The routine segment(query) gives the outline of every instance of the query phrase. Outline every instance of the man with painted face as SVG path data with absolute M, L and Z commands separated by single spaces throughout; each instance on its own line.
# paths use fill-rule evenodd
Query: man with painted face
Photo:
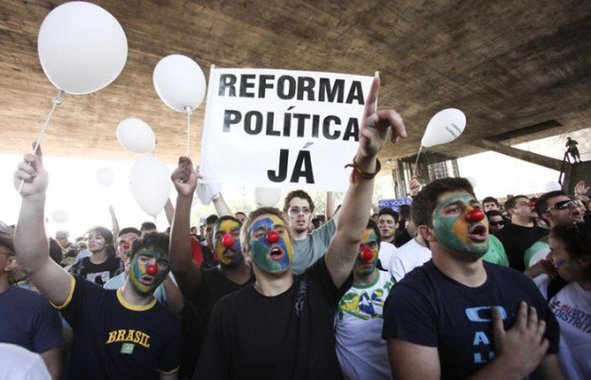
M 532 281 L 512 269 L 484 262 L 481 257 L 488 251 L 488 223 L 470 184 L 465 178 L 444 178 L 430 183 L 413 199 L 414 217 L 419 233 L 432 250 L 432 260 L 408 274 L 392 288 L 385 305 L 383 336 L 387 341 L 393 376 L 397 379 L 510 379 L 528 378 L 540 366 L 545 378 L 561 379 L 562 375 L 557 358 L 559 329 L 554 315 Z
M 390 274 L 377 268 L 378 253 L 381 248 L 380 243 L 380 231 L 374 221 L 370 220 L 366 229 L 362 236 L 358 255 L 353 269 L 354 279 L 353 285 L 341 299 L 338 308 L 335 325 L 336 350 L 340 365 L 346 378 L 352 380 L 377 379 L 392 379 L 389 365 L 386 342 L 380 338 L 383 325 L 383 305 L 395 281 Z
M 182 379 L 191 377 L 200 354 L 209 317 L 214 304 L 222 297 L 244 287 L 254 281 L 249 267 L 245 263 L 240 244 L 240 233 L 241 223 L 235 218 L 229 215 L 218 218 L 212 226 L 210 247 L 221 264 L 216 268 L 206 269 L 196 267 L 191 261 L 190 213 L 194 192 L 197 186 L 198 175 L 189 158 L 181 157 L 177 168 L 173 173 L 171 178 L 178 193 L 171 233 L 170 264 L 180 289 L 187 301 L 182 317 L 183 329 L 183 355 L 180 373 Z
M 180 321 L 167 309 L 159 304 L 153 297 L 154 290 L 168 274 L 168 236 L 154 232 L 147 234 L 134 242 L 130 274 L 124 287 L 117 290 L 106 290 L 95 284 L 68 273 L 48 257 L 48 243 L 44 225 L 44 212 L 48 175 L 43 166 L 40 148 L 36 154 L 27 154 L 14 175 L 14 183 L 17 190 L 23 182 L 21 191 L 22 201 L 15 237 L 15 252 L 22 269 L 27 274 L 43 296 L 59 309 L 73 330 L 74 334 L 69 363 L 68 379 L 112 379 L 116 378 L 135 379 L 176 379 L 180 344 Z
M 366 102 L 359 133 L 359 145 L 352 166 L 351 184 L 343 202 L 336 232 L 325 254 L 300 276 L 294 277 L 292 270 L 294 247 L 291 233 L 281 211 L 273 208 L 260 208 L 251 213 L 241 232 L 242 248 L 246 259 L 252 266 L 256 279 L 255 283 L 220 300 L 213 309 L 203 350 L 193 379 L 341 379 L 342 375 L 336 355 L 333 322 L 338 302 L 352 283 L 351 273 L 358 254 L 358 249 L 369 218 L 374 177 L 380 169 L 377 155 L 385 143 L 389 129 L 393 127 L 392 141 L 406 136 L 402 118 L 394 111 L 375 111 L 379 81 L 376 75 Z

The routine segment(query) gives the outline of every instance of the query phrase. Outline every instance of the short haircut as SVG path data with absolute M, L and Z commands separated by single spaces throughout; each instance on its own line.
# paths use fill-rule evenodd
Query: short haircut
M 548 209 L 548 200 L 551 198 L 558 196 L 565 196 L 567 195 L 564 191 L 560 190 L 555 190 L 557 191 L 552 191 L 544 194 L 539 197 L 536 202 L 535 209 L 538 215 L 541 217 L 544 212 Z
M 244 212 L 240 211 L 236 211 L 238 212 L 235 212 L 234 216 L 242 215 L 246 217 L 247 216 Z
M 550 236 L 559 240 L 564 244 L 566 250 L 571 257 L 576 258 L 580 258 L 584 256 L 591 256 L 591 225 L 583 222 L 581 223 L 563 225 L 559 225 L 552 228 Z M 591 271 L 586 274 L 591 278 Z
M 369 219 L 368 222 L 366 229 L 373 229 L 375 233 L 377 238 L 378 248 L 379 250 L 379 246 L 382 240 L 382 239 L 379 227 L 378 226 L 373 220 Z
M 249 230 L 253 223 L 255 219 L 263 215 L 269 214 L 274 215 L 280 218 L 284 223 L 290 237 L 291 239 L 291 231 L 289 227 L 289 224 L 285 218 L 284 214 L 279 209 L 271 207 L 263 207 L 255 210 L 250 213 L 246 222 L 242 225 L 241 234 L 241 246 L 244 252 L 250 251 L 250 247 L 248 239 L 249 235 Z
M 156 230 L 157 228 L 155 223 L 148 221 L 141 223 L 140 231 L 149 231 Z
M 515 208 L 516 203 L 518 199 L 523 198 L 530 200 L 529 199 L 526 195 L 519 194 L 521 195 L 519 195 L 513 196 L 507 199 L 504 204 L 504 208 L 507 212 L 508 211 L 511 209 Z
M 145 233 L 138 239 L 133 242 L 132 249 L 132 253 L 129 257 L 133 257 L 140 249 L 152 247 L 159 251 L 166 253 L 168 256 L 169 246 L 169 236 L 168 234 L 155 231 L 150 231 Z
M 433 215 L 434 211 L 437 206 L 438 198 L 443 194 L 449 192 L 464 191 L 475 197 L 473 188 L 469 181 L 464 178 L 456 178 L 448 177 L 446 178 L 438 179 L 428 184 L 414 197 L 412 206 L 411 207 L 411 218 L 415 223 L 417 227 L 421 225 L 433 226 Z
M 482 204 L 487 203 L 493 202 L 498 206 L 500 206 L 498 200 L 495 198 L 491 196 L 487 196 L 482 200 Z
M 126 227 L 122 229 L 121 229 L 118 234 L 117 237 L 119 237 L 123 235 L 124 234 L 130 233 L 134 233 L 139 236 L 141 236 L 141 231 L 134 227 Z
M 215 224 L 219 218 L 216 214 L 211 214 L 213 215 L 210 215 L 206 218 L 205 223 L 207 225 Z
M 489 219 L 493 216 L 500 216 L 504 218 L 501 211 L 497 210 L 490 210 L 485 213 L 487 217 L 487 219 Z
M 1 225 L 0 228 L 0 245 L 1 245 L 9 249 L 12 252 L 13 256 L 15 251 L 14 246 L 14 231 L 15 231 L 14 227 L 4 226 L 6 225 Z
M 315 206 L 312 200 L 312 199 L 308 193 L 302 190 L 295 190 L 290 192 L 289 192 L 285 198 L 284 203 L 283 211 L 288 213 L 289 206 L 292 199 L 298 197 L 296 198 L 301 198 L 307 200 L 310 206 L 310 210 L 313 212 L 315 208 Z
M 384 207 L 386 208 L 382 208 L 378 213 L 378 217 L 384 215 L 390 215 L 394 219 L 395 223 L 398 223 L 399 221 L 399 216 L 398 212 L 394 211 L 394 210 L 388 207 Z

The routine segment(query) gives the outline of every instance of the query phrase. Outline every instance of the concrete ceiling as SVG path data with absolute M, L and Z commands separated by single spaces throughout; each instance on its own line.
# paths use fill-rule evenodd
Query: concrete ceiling
M 381 71 L 380 107 L 395 107 L 404 117 L 409 136 L 403 143 L 388 146 L 381 156 L 383 160 L 416 154 L 425 126 L 432 115 L 443 108 L 454 107 L 462 109 L 469 119 L 466 131 L 456 142 L 435 148 L 437 152 L 459 157 L 483 151 L 481 139 L 504 143 L 516 143 L 589 127 L 591 123 L 591 1 L 560 0 L 463 1 L 383 0 L 319 1 L 288 0 L 258 1 L 105 0 L 96 2 L 116 17 L 125 30 L 129 45 L 128 61 L 122 73 L 112 85 L 94 94 L 82 96 L 66 96 L 54 116 L 44 140 L 45 154 L 112 159 L 134 159 L 116 142 L 115 129 L 120 120 L 131 116 L 140 117 L 150 124 L 158 136 L 157 155 L 170 163 L 183 153 L 186 135 L 183 115 L 174 112 L 161 102 L 153 89 L 152 72 L 157 62 L 166 55 L 178 53 L 190 56 L 201 65 L 207 78 L 209 66 L 275 68 L 338 72 L 371 75 L 376 70 Z M 27 152 L 40 129 L 50 108 L 55 91 L 41 69 L 37 54 L 37 33 L 42 20 L 60 1 L 26 1 L 8 0 L 0 2 L 0 89 L 1 152 Z M 204 105 L 193 116 L 193 159 L 198 159 Z

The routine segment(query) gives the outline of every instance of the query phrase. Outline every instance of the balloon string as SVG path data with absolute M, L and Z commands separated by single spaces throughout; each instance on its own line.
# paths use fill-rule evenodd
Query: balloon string
M 190 143 L 191 133 L 190 122 L 192 114 L 192 108 L 188 106 L 186 108 L 185 106 L 187 125 L 187 136 L 186 147 L 185 156 L 189 158 L 190 150 Z
M 415 163 L 415 170 L 418 174 L 418 165 L 419 159 L 422 149 L 422 147 L 424 146 L 420 145 L 419 151 L 417 155 L 417 157 Z
M 35 154 L 37 150 L 40 145 L 46 131 L 49 125 L 52 116 L 55 110 L 62 102 L 62 97 L 64 94 L 64 90 L 58 90 L 58 95 L 54 98 L 52 107 L 40 132 L 35 143 L 33 150 L 33 154 Z M 18 192 L 21 193 L 24 184 L 24 180 L 21 181 Z

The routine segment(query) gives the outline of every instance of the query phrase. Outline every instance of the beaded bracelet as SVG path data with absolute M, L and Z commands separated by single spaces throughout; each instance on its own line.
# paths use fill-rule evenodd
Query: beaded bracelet
M 373 179 L 381 170 L 381 165 L 380 161 L 376 157 L 376 171 L 373 173 L 364 172 L 360 170 L 358 165 L 355 161 L 355 156 L 352 163 L 345 165 L 345 168 L 352 167 L 353 171 L 351 172 L 350 181 L 352 184 L 357 185 L 359 182 L 359 178 L 369 180 Z

